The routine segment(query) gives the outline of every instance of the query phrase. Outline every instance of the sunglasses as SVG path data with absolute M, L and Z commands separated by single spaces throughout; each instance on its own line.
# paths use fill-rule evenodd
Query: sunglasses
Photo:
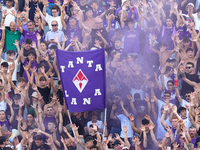
M 190 95 L 185 95 L 185 97 L 190 97 Z
M 56 24 L 52 24 L 53 27 L 54 25 L 54 27 L 58 25 Z
M 171 97 L 168 95 L 164 95 L 164 97 Z
M 186 69 L 191 69 L 193 67 L 186 67 Z

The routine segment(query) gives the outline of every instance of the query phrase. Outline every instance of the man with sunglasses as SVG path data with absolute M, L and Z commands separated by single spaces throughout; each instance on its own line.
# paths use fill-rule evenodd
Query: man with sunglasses
M 187 62 L 185 69 L 185 77 L 191 81 L 198 83 L 200 82 L 199 76 L 195 73 L 194 63 L 190 62 Z M 187 91 L 195 92 L 194 91 L 194 90 L 193 86 L 190 85 L 184 81 L 182 83 L 181 96 L 183 97 L 185 96 Z
M 47 32 L 45 39 L 45 41 L 49 44 L 49 48 L 51 45 L 56 45 L 56 43 L 57 43 L 55 39 L 58 38 L 59 42 L 61 43 L 63 40 L 64 35 L 63 31 L 59 30 L 58 27 L 58 22 L 55 20 L 54 20 L 51 22 L 52 30 Z

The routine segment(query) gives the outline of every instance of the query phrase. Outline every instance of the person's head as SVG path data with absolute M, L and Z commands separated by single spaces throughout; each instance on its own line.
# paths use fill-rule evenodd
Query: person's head
M 196 140 L 196 142 L 195 142 L 198 148 L 200 147 L 200 138 L 199 136 Z
M 53 6 L 51 8 L 52 15 L 53 17 L 57 17 L 59 13 L 59 9 L 57 5 Z
M 111 60 L 118 61 L 119 61 L 120 57 L 121 54 L 119 52 L 115 51 L 114 50 L 111 54 Z
M 191 100 L 190 96 L 192 92 L 191 91 L 187 91 L 185 95 L 185 100 L 188 102 L 192 101 Z
M 72 17 L 77 17 L 79 13 L 80 10 L 75 7 L 71 7 L 70 9 Z
M 134 96 L 134 101 L 137 101 L 141 100 L 140 94 L 139 93 L 135 93 Z
M 38 147 L 42 146 L 43 142 L 43 140 L 42 135 L 35 135 L 34 137 L 34 141 L 37 147 L 38 145 Z
M 77 24 L 77 20 L 73 17 L 71 17 L 70 16 L 69 21 L 70 28 L 74 29 L 75 27 L 76 29 Z
M 6 116 L 5 112 L 6 111 L 2 110 L 0 112 L 0 121 L 4 121 Z
M 8 8 L 12 8 L 13 2 L 13 0 L 5 0 L 6 7 Z
M 186 7 L 186 11 L 192 10 L 193 12 L 194 8 L 194 4 L 192 3 L 188 3 Z
M 172 127 L 175 129 L 177 129 L 179 122 L 177 117 L 175 116 L 173 116 L 172 119 L 171 124 L 172 122 Z
M 167 66 L 165 71 L 165 75 L 170 76 L 172 76 L 173 72 L 173 68 L 169 66 Z
M 45 63 L 41 62 L 42 63 L 38 64 L 38 70 L 41 72 L 42 69 L 46 70 L 45 69 L 46 66 Z
M 199 19 L 200 17 L 200 8 L 197 9 L 197 15 Z
M 54 19 L 51 23 L 52 29 L 54 32 L 58 30 L 58 22 L 55 20 Z
M 182 43 L 183 41 L 183 45 L 185 48 L 189 48 L 190 46 L 190 39 L 188 37 L 184 37 Z
M 55 121 L 49 121 L 48 124 L 48 130 L 50 130 L 50 131 L 56 128 L 56 124 Z
M 171 58 L 168 58 L 166 62 L 169 64 L 167 65 L 173 68 L 175 67 L 175 64 L 176 60 Z
M 92 123 L 96 123 L 97 121 L 97 112 L 95 111 L 91 113 L 91 117 Z
M 33 102 L 37 102 L 38 98 L 38 93 L 37 92 L 33 92 L 31 96 L 31 98 Z
M 27 117 L 27 121 L 31 123 L 35 122 L 34 121 L 34 115 L 32 113 L 28 113 Z
M 22 21 L 25 20 L 26 20 L 26 12 L 24 11 L 21 12 L 21 17 Z
M 115 38 L 114 45 L 116 49 L 120 49 L 122 45 L 122 43 L 121 39 L 117 38 L 116 40 Z
M 93 137 L 91 136 L 87 136 L 84 141 L 85 141 L 85 147 L 89 149 L 90 147 L 94 145 L 93 141 Z
M 46 41 L 42 41 L 40 44 L 42 52 L 43 51 L 47 50 L 47 48 L 48 46 Z
M 173 80 L 169 80 L 167 83 L 167 88 L 169 91 L 173 91 L 174 89 L 174 81 Z
M 119 140 L 115 140 L 114 145 L 114 150 L 121 150 L 121 144 Z
M 193 73 L 194 69 L 194 63 L 190 62 L 187 62 L 186 67 L 186 68 L 185 72 L 190 74 Z
M 169 103 L 169 102 L 171 95 L 170 91 L 165 91 L 163 95 L 164 101 L 165 103 Z
M 5 146 L 9 144 L 9 142 L 6 136 L 0 136 L 0 144 L 1 146 Z
M 145 131 L 148 131 L 149 129 L 149 123 L 150 125 L 149 119 L 148 121 L 145 117 L 143 120 L 142 118 L 142 125 L 145 127 Z
M 137 57 L 136 55 L 127 55 L 126 59 L 127 61 L 127 63 L 134 63 Z
M 6 126 L 2 126 L 1 131 L 2 135 L 7 137 L 8 138 L 13 134 L 8 130 Z
M 47 106 L 46 112 L 47 116 L 53 116 L 53 107 L 49 106 L 48 108 Z
M 126 7 L 130 6 L 130 0 L 122 0 L 122 2 L 121 6 L 128 6 Z
M 30 39 L 26 39 L 25 42 L 25 48 L 26 50 L 30 50 L 32 46 L 32 40 Z
M 130 18 L 127 22 L 129 30 L 132 30 L 130 31 L 134 30 L 135 26 L 135 20 L 131 19 Z
M 41 76 L 39 79 L 40 86 L 46 86 L 47 84 L 47 78 L 46 80 L 45 76 Z
M 55 45 L 51 45 L 49 49 L 49 53 L 50 55 L 54 55 L 55 54 L 55 50 L 59 48 Z
M 32 2 L 36 5 L 38 2 L 38 0 L 32 0 Z
M 182 118 L 186 118 L 187 117 L 186 114 L 187 116 L 186 109 L 185 107 L 179 107 L 178 112 Z
M 1 64 L 1 68 L 4 73 L 7 73 L 8 69 L 8 65 L 9 66 L 7 62 L 2 62 Z
M 97 0 L 91 0 L 90 2 L 90 6 L 91 6 L 93 10 L 97 10 L 98 8 L 98 4 Z
M 171 18 L 167 18 L 166 21 L 166 23 L 167 27 L 171 28 L 173 24 L 173 22 Z
M 27 25 L 28 27 L 29 32 L 34 32 L 35 24 L 33 21 L 28 21 Z
M 80 0 L 80 4 L 82 5 L 86 5 L 87 0 Z
M 192 58 L 194 58 L 194 50 L 191 48 L 187 48 L 186 51 L 187 57 L 191 59 Z
M 15 104 L 18 105 L 19 105 L 19 103 L 21 99 L 21 95 L 17 93 L 17 94 L 14 95 L 13 98 Z
M 93 18 L 93 11 L 91 7 L 88 7 L 85 12 L 86 17 L 89 18 Z
M 36 53 L 34 49 L 33 50 L 29 50 L 28 53 L 28 57 L 27 57 L 29 61 L 34 61 L 36 58 Z
M 24 87 L 26 85 L 26 81 L 25 78 L 21 77 L 18 78 L 18 83 L 19 87 Z
M 35 15 L 34 17 L 34 21 L 37 26 L 38 24 L 38 22 L 40 18 L 39 16 Z
M 15 32 L 16 30 L 16 22 L 12 21 L 11 23 L 10 21 L 10 28 L 11 32 Z
M 7 60 L 14 60 L 15 58 L 15 54 L 17 53 L 13 50 L 9 50 L 8 52 L 7 50 Z
M 100 17 L 96 17 L 95 20 L 95 25 L 96 29 L 101 29 L 103 26 L 103 21 Z
M 94 145 L 90 147 L 90 150 L 99 150 L 98 146 Z
M 71 140 L 67 135 L 64 135 L 63 137 L 65 145 L 67 146 L 71 146 L 72 141 Z
M 189 133 L 191 138 L 195 138 L 197 134 L 197 132 L 196 127 L 192 125 L 192 126 L 189 127 Z

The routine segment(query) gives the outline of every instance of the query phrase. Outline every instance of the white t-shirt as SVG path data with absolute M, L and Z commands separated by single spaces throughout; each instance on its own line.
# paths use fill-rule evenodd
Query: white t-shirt
M 18 63 L 17 59 L 13 62 L 15 62 L 15 67 L 14 71 L 12 75 L 12 81 L 17 81 L 17 71 L 19 63 Z M 3 59 L 1 59 L 1 63 L 4 62 L 8 62 L 8 65 L 11 65 L 13 63 L 11 62 L 6 61 Z M 8 68 L 8 72 L 9 74 L 9 70 Z
M 54 17 L 47 14 L 49 13 L 46 13 L 45 21 L 48 23 L 50 31 L 51 30 L 52 30 L 51 22 L 55 20 L 56 22 L 57 20 L 58 26 L 58 30 L 61 30 L 62 32 L 62 26 L 61 17 L 60 16 Z
M 11 22 L 14 21 L 15 21 L 15 17 L 12 15 L 10 14 L 12 13 L 11 10 L 14 10 L 16 15 L 17 11 L 14 7 L 13 7 L 9 9 L 7 7 L 3 6 L 2 5 L 2 12 L 3 12 L 3 10 L 7 10 L 8 15 L 6 16 L 5 21 L 4 23 L 6 27 L 9 27 Z M 2 17 L 4 17 L 3 14 L 3 13 L 2 13 Z
M 190 103 L 183 99 L 182 98 L 182 103 L 180 103 L 180 106 L 185 107 L 185 103 L 190 109 Z M 189 118 L 189 112 L 186 108 L 187 118 Z
M 167 89 L 167 83 L 169 80 L 173 80 L 169 77 L 169 79 L 165 74 L 164 76 L 164 81 L 165 89 Z M 162 86 L 161 76 L 159 76 L 159 81 Z
M 197 14 L 197 13 L 191 15 L 194 17 L 195 26 L 195 30 L 199 30 L 200 26 L 200 19 Z
M 124 138 L 124 131 L 123 127 L 126 126 L 127 126 L 128 130 L 127 135 L 128 138 L 133 138 L 134 133 L 131 127 L 131 122 L 128 118 L 128 117 L 123 114 L 119 114 L 121 115 L 117 115 L 118 118 L 121 122 L 121 130 L 120 137 L 123 138 Z
M 7 107 L 7 104 L 3 99 L 0 103 L 0 110 L 2 110 L 6 111 Z
M 164 138 L 166 131 L 162 125 L 160 121 L 161 118 L 158 118 L 157 121 L 157 139 L 160 140 Z M 170 126 L 171 126 L 171 122 L 169 120 L 169 116 L 165 121 L 166 124 Z
M 97 121 L 95 124 L 99 127 L 97 128 L 100 128 L 103 132 L 104 125 L 102 121 L 98 120 Z M 92 121 L 89 121 L 87 124 L 87 129 L 88 131 L 89 127 L 92 123 Z

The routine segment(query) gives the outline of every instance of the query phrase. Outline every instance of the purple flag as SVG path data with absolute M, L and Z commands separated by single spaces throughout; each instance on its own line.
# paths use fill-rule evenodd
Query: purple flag
M 64 97 L 65 97 L 65 101 L 70 112 L 82 112 L 95 110 L 100 109 L 104 109 L 106 106 L 106 92 L 105 69 L 105 58 L 103 49 L 96 50 L 79 52 L 73 52 L 60 50 L 56 50 L 57 61 L 60 74 Z

